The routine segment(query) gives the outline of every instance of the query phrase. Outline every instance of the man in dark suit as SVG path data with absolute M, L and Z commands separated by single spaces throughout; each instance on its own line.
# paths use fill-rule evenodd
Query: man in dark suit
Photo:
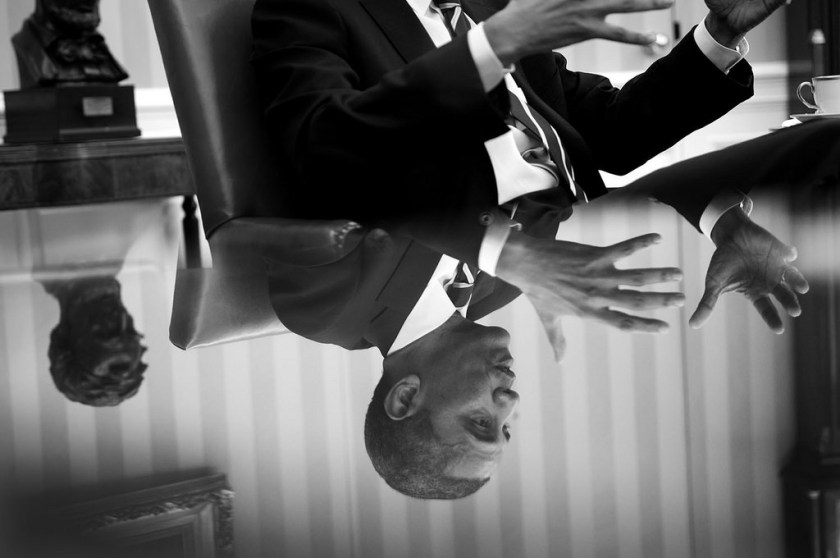
M 253 16 L 254 64 L 265 99 L 267 120 L 278 137 L 278 156 L 292 171 L 288 185 L 295 211 L 303 218 L 353 218 L 371 229 L 346 259 L 300 270 L 273 261 L 272 302 L 280 318 L 291 330 L 312 339 L 353 349 L 377 346 L 385 357 L 383 377 L 375 392 L 366 422 L 366 444 L 375 468 L 391 486 L 411 496 L 449 498 L 467 495 L 486 482 L 507 440 L 505 421 L 516 405 L 506 334 L 474 323 L 474 319 L 510 301 L 521 290 L 534 304 L 558 353 L 563 349 L 558 317 L 570 312 L 631 331 L 662 331 L 664 322 L 615 311 L 616 306 L 636 311 L 683 304 L 682 293 L 655 293 L 618 289 L 680 279 L 678 269 L 616 270 L 615 261 L 655 242 L 657 235 L 647 235 L 604 248 L 553 240 L 558 222 L 569 217 L 572 204 L 606 193 L 598 171 L 626 172 L 713 120 L 752 94 L 752 74 L 744 59 L 744 34 L 784 2 L 753 3 L 746 0 L 708 0 L 709 16 L 665 57 L 619 91 L 601 76 L 568 71 L 563 58 L 550 50 L 597 37 L 644 44 L 653 38 L 605 24 L 607 13 L 668 7 L 669 0 L 611 1 L 528 0 L 465 2 L 464 10 L 475 25 L 467 32 L 456 29 L 468 19 L 455 8 L 407 0 L 258 0 Z M 718 227 L 721 238 L 748 226 L 731 215 L 744 198 L 702 181 L 690 193 L 655 186 L 656 198 L 675 206 L 698 228 Z M 474 300 L 463 315 L 435 302 L 460 261 L 481 269 Z M 795 291 L 808 288 L 789 262 L 789 253 L 782 247 L 769 273 L 791 271 L 782 306 L 796 313 Z

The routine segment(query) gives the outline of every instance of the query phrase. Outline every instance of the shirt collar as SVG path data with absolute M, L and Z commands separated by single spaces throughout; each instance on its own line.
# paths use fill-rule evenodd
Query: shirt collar
M 444 284 L 454 276 L 458 261 L 448 256 L 443 255 L 429 282 L 400 329 L 387 354 L 391 354 L 417 340 L 434 330 L 444 323 L 457 311 L 445 290 Z
M 431 4 L 433 0 L 406 0 L 410 7 L 419 15 L 425 15 L 430 9 Z

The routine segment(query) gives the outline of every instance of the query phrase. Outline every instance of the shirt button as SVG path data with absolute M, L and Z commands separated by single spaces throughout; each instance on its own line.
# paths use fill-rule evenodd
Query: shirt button
M 479 216 L 479 221 L 481 225 L 487 226 L 491 225 L 494 221 L 494 217 L 492 213 L 488 212 L 482 212 Z

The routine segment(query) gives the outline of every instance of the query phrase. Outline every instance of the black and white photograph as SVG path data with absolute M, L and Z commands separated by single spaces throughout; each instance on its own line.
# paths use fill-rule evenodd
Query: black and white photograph
M 840 558 L 840 4 L 835 0 L 0 0 L 0 556 L 27 558 Z

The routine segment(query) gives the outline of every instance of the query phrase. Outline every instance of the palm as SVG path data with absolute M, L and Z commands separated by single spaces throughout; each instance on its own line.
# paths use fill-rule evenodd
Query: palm
M 783 270 L 774 268 L 774 262 L 782 261 L 779 247 L 767 242 L 762 242 L 762 246 L 751 246 L 747 248 L 734 243 L 725 245 L 715 252 L 710 263 L 708 274 L 709 280 L 714 288 L 719 284 L 721 293 L 736 292 L 744 294 L 751 302 L 763 294 L 768 292 L 775 286 L 770 277 L 780 278 Z

